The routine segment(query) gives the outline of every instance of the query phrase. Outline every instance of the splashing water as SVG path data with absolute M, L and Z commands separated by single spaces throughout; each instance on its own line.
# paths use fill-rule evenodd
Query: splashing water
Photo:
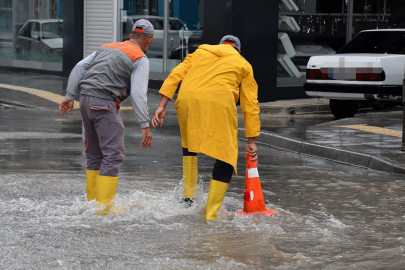
M 241 195 L 232 192 L 228 193 L 218 214 L 218 220 L 206 223 L 204 219 L 207 192 L 200 177 L 194 202 L 190 208 L 179 202 L 183 193 L 182 181 L 175 183 L 169 179 L 147 179 L 137 176 L 123 176 L 118 186 L 115 202 L 118 213 L 104 216 L 96 215 L 96 201 L 86 202 L 83 174 L 60 175 L 38 174 L 33 175 L 15 174 L 1 175 L 1 189 L 5 191 L 0 200 L 1 221 L 0 236 L 2 247 L 0 264 L 16 268 L 95 268 L 100 267 L 112 269 L 134 268 L 151 269 L 180 269 L 191 265 L 196 269 L 208 269 L 264 267 L 270 263 L 275 267 L 286 265 L 302 265 L 311 260 L 302 254 L 294 254 L 287 248 L 278 246 L 281 238 L 287 242 L 298 237 L 313 238 L 321 237 L 323 243 L 341 242 L 338 236 L 344 233 L 346 226 L 334 217 L 325 217 L 325 223 L 319 226 L 316 217 L 298 215 L 271 205 L 279 214 L 274 217 L 259 216 L 250 217 L 233 214 L 242 207 Z M 293 227 L 302 227 L 301 231 L 295 231 Z

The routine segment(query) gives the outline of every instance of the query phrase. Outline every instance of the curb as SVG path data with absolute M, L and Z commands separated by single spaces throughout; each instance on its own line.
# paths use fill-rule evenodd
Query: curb
M 330 113 L 330 109 L 329 104 L 321 104 L 303 105 L 281 106 L 277 106 L 261 105 L 259 104 L 261 114 L 282 115 L 301 115 L 317 113 Z
M 0 104 L 3 104 L 11 106 L 27 108 L 35 108 L 35 107 L 21 102 L 8 100 L 6 99 L 0 99 Z
M 405 166 L 388 158 L 378 155 L 372 155 L 354 151 L 311 143 L 293 138 L 291 138 L 267 131 L 261 131 L 260 136 L 256 138 L 256 142 L 259 144 L 286 151 L 296 153 L 299 155 L 314 157 L 323 159 L 338 163 L 357 167 L 365 169 L 369 169 L 377 171 L 400 174 L 405 174 Z M 245 136 L 243 128 L 238 128 L 238 134 L 239 138 L 244 138 Z

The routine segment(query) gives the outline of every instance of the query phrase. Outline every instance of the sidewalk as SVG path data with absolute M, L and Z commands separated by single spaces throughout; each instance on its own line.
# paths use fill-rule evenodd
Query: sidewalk
M 325 159 L 362 168 L 401 174 L 405 174 L 405 152 L 400 151 L 402 143 L 402 112 L 399 108 L 378 112 L 370 110 L 360 111 L 355 118 L 332 121 L 333 117 L 330 113 L 327 99 L 302 99 L 298 100 L 288 100 L 264 103 L 260 104 L 262 119 L 266 118 L 266 123 L 271 119 L 284 119 L 291 120 L 303 118 L 309 119 L 328 116 L 327 123 L 309 126 L 267 125 L 262 125 L 262 134 L 256 141 L 260 144 L 304 155 Z M 64 94 L 67 80 L 58 76 L 40 75 L 29 73 L 23 73 L 1 72 L 0 77 L 0 107 L 5 106 L 57 110 L 58 105 Z M 152 114 L 158 103 L 159 98 L 155 90 L 150 92 L 150 114 Z M 239 138 L 243 140 L 245 131 L 240 127 Z M 168 114 L 175 114 L 174 108 L 168 108 Z M 129 107 L 129 101 L 124 106 Z
M 359 114 L 353 118 L 343 119 L 307 127 L 263 127 L 260 137 L 257 138 L 258 143 L 283 150 L 292 152 L 302 155 L 310 156 L 329 160 L 335 162 L 363 168 L 400 174 L 405 174 L 405 152 L 401 152 L 402 140 L 402 112 L 397 108 L 392 111 L 370 112 Z M 244 129 L 239 129 L 239 137 L 244 136 Z M 298 106 L 297 109 L 303 111 L 306 109 Z M 328 113 L 320 110 L 320 114 Z M 287 106 L 282 109 L 287 110 Z M 312 105 L 315 108 L 317 104 Z

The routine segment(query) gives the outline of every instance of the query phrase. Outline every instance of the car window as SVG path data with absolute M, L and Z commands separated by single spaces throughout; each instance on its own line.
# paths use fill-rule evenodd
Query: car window
M 169 29 L 172 30 L 181 30 L 184 25 L 183 24 L 180 20 L 170 20 L 169 23 Z
M 163 30 L 163 26 L 164 24 L 163 19 L 151 19 L 151 23 L 153 24 L 154 28 L 155 29 L 159 30 Z
M 61 22 L 51 22 L 47 23 L 43 23 L 42 26 L 42 37 L 43 39 L 47 39 L 62 38 L 63 36 L 63 23 Z
M 369 32 L 363 32 L 359 34 L 339 51 L 338 50 L 338 54 L 349 53 L 358 53 L 381 54 L 405 54 L 405 31 L 371 31 Z
M 20 31 L 19 34 L 21 36 L 29 38 L 31 37 L 31 29 L 32 23 L 30 22 L 28 23 L 26 23 Z
M 197 29 L 190 37 L 188 42 L 190 43 L 188 44 L 195 44 L 199 45 L 202 44 L 203 33 L 203 29 L 201 28 L 199 29 Z
M 38 22 L 35 22 L 32 29 L 31 33 L 31 37 L 34 39 L 38 38 L 40 35 L 40 26 Z

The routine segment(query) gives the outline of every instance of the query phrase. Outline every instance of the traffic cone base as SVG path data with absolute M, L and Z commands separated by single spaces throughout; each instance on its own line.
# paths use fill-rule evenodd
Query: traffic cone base
M 262 215 L 266 215 L 271 216 L 276 214 L 276 211 L 271 209 L 266 209 L 262 190 L 259 176 L 257 168 L 257 161 L 250 161 L 251 156 L 246 156 L 247 164 L 247 168 L 245 182 L 244 201 L 244 205 L 243 210 L 236 212 L 236 214 L 251 215 L 249 214 Z
M 270 209 L 266 209 L 265 211 L 255 212 L 247 213 L 249 212 L 244 212 L 244 210 L 243 210 L 236 212 L 236 214 L 247 215 L 263 215 L 272 216 L 278 213 L 274 210 Z

